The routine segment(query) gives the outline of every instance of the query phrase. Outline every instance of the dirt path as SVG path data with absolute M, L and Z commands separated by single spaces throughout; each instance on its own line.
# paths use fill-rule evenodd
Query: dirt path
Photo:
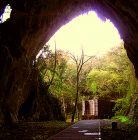
M 80 121 L 77 123 L 67 128 L 61 132 L 52 137 L 51 137 L 47 140 L 101 140 L 101 131 L 100 133 L 101 121 L 99 120 L 83 120 L 81 121 Z

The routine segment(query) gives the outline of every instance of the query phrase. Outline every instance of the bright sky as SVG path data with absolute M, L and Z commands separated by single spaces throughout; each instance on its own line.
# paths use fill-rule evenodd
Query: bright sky
M 8 4 L 5 8 L 4 12 L 0 18 L 2 21 L 0 22 L 5 22 L 9 17 L 10 19 L 10 15 L 12 10 L 10 5 Z
M 108 51 L 113 47 L 115 47 L 119 45 L 122 41 L 120 38 L 120 36 L 117 29 L 114 26 L 110 21 L 108 18 L 105 22 L 100 19 L 95 12 L 91 11 L 86 14 L 81 15 L 75 18 L 67 24 L 61 27 L 47 43 L 48 44 L 52 47 L 50 47 L 54 52 L 55 46 L 55 40 L 56 42 L 56 48 L 61 50 L 68 51 L 73 54 L 79 56 L 81 53 L 83 47 L 84 53 L 85 55 L 89 55 L 89 56 L 93 55 L 97 55 L 100 56 Z M 10 16 L 11 10 L 11 8 L 8 4 L 7 6 L 4 13 L 2 18 L 2 22 L 6 21 Z
M 54 50 L 55 46 L 55 40 L 56 42 L 56 48 L 59 49 L 66 51 L 68 51 L 73 54 L 78 55 L 82 54 L 81 53 L 81 48 L 83 48 L 84 52 L 84 54 L 91 56 L 92 55 L 100 55 L 104 54 L 108 51 L 113 47 L 118 46 L 122 40 L 120 38 L 118 31 L 110 21 L 110 20 L 107 19 L 105 22 L 98 18 L 97 14 L 96 13 L 91 11 L 91 12 L 79 16 L 75 18 L 67 24 L 61 27 L 47 43 L 48 44 L 50 45 L 52 50 Z

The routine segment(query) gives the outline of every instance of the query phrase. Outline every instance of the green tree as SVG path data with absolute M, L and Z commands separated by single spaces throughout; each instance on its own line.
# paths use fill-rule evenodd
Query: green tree
M 42 80 L 47 88 L 47 90 L 48 90 L 52 83 L 54 79 L 55 73 L 57 62 L 57 56 L 56 47 L 56 43 L 55 45 L 55 53 L 51 53 L 53 52 L 48 48 L 51 46 L 45 45 L 42 49 L 40 55 L 37 59 L 36 62 L 37 60 L 37 66 L 39 70 L 40 74 L 40 75 L 43 80 Z
M 93 64 L 93 68 L 90 72 L 87 77 L 87 85 L 92 94 L 91 96 L 97 96 L 100 98 L 107 98 L 116 100 L 116 104 L 114 110 L 118 114 L 124 115 L 129 113 L 131 103 L 130 103 L 135 92 L 136 86 L 136 81 L 135 76 L 133 70 L 134 69 L 132 65 L 127 56 L 125 49 L 123 48 L 123 44 L 122 44 L 118 47 L 114 48 L 106 55 L 102 57 L 97 59 L 100 62 L 96 62 L 94 66 Z

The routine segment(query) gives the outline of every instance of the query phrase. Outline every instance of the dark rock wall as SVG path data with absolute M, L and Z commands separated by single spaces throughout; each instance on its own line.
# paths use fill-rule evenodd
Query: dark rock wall
M 35 121 L 39 121 L 56 120 L 64 120 L 64 115 L 61 108 L 61 104 L 59 100 L 51 95 L 48 91 L 47 87 L 46 87 L 41 78 L 39 75 L 39 70 L 38 72 L 37 67 L 33 67 L 30 78 L 29 80 L 27 89 L 29 94 L 25 101 L 21 104 L 18 113 L 18 119 L 20 120 Z
M 32 62 L 38 52 L 41 48 L 58 29 L 73 18 L 81 13 L 86 12 L 92 9 L 98 12 L 99 16 L 104 19 L 105 16 L 110 19 L 118 29 L 125 43 L 125 47 L 127 51 L 128 56 L 134 65 L 136 72 L 136 76 L 138 77 L 138 28 L 138 1 L 136 0 L 87 0 L 24 0 L 16 0 L 12 1 L 8 0 L 3 0 L 0 4 L 0 14 L 3 12 L 5 5 L 10 4 L 12 9 L 11 18 L 4 23 L 0 25 L 0 64 L 1 68 L 0 73 L 0 96 L 2 97 L 0 101 L 1 107 L 5 117 L 11 116 L 12 121 L 16 122 L 18 120 L 17 117 L 21 104 L 25 102 L 30 93 L 28 89 L 29 89 L 29 81 L 31 73 Z

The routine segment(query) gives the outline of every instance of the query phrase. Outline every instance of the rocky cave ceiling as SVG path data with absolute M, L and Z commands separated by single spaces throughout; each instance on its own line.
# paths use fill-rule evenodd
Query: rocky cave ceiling
M 4 0 L 0 2 L 0 14 L 2 14 L 4 9 L 7 4 L 10 4 L 12 9 L 11 18 L 4 23 L 0 25 L 0 34 L 1 44 L 7 46 L 10 52 L 13 57 L 20 57 L 23 51 L 30 61 L 31 59 L 32 61 L 38 52 L 42 47 L 57 30 L 63 25 L 68 22 L 73 18 L 82 13 L 92 10 L 96 11 L 100 17 L 105 18 L 105 17 L 111 20 L 118 29 L 121 36 L 125 43 L 125 47 L 127 51 L 128 56 L 134 65 L 136 72 L 138 78 L 138 60 L 137 62 L 138 57 L 137 53 L 138 49 L 138 3 L 136 0 L 82 0 L 26 0 L 16 0 L 12 1 L 8 0 Z

